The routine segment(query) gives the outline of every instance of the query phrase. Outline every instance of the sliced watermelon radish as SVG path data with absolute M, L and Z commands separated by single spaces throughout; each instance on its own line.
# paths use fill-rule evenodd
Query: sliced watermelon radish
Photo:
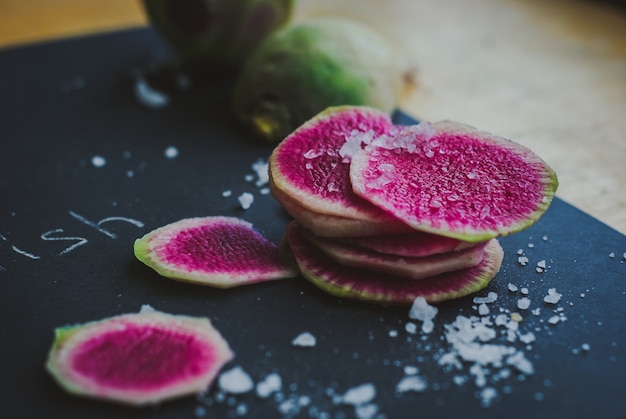
M 326 214 L 317 213 L 305 208 L 298 202 L 277 188 L 272 188 L 272 194 L 281 205 L 286 212 L 308 229 L 312 231 L 317 235 L 323 237 L 334 237 L 351 238 L 365 236 L 373 236 L 383 234 L 400 233 L 414 231 L 411 227 L 395 219 L 386 221 L 355 219 Z
M 375 137 L 394 129 L 390 115 L 381 111 L 365 107 L 341 106 L 329 108 L 308 121 L 282 141 L 274 150 L 269 159 L 268 165 L 271 179 L 270 189 L 279 191 L 294 199 L 301 206 L 314 213 L 332 215 L 344 218 L 386 222 L 394 219 L 389 214 L 354 194 L 349 176 L 350 165 L 349 158 L 353 153 Z
M 476 292 L 486 287 L 499 271 L 503 257 L 503 251 L 497 240 L 490 240 L 485 248 L 483 260 L 477 266 L 418 280 L 413 280 L 362 269 L 341 265 L 329 257 L 321 250 L 306 239 L 302 232 L 302 227 L 296 222 L 292 222 L 287 228 L 286 236 L 293 255 L 297 262 L 304 277 L 323 290 L 338 297 L 378 303 L 403 304 L 412 304 L 417 297 L 423 297 L 431 303 L 462 297 Z
M 558 185 L 557 176 L 546 163 L 528 149 L 516 143 L 455 122 L 444 121 L 438 123 L 407 127 L 391 136 L 383 136 L 371 142 L 369 146 L 353 154 L 350 170 L 350 178 L 355 193 L 398 218 L 415 229 L 467 241 L 481 241 L 519 231 L 531 225 L 547 210 Z
M 297 272 L 279 259 L 277 244 L 269 241 L 249 223 L 238 218 L 216 216 L 184 219 L 157 229 L 136 240 L 134 246 L 134 253 L 137 258 L 163 276 L 180 281 L 225 288 L 258 282 L 295 277 Z
M 486 242 L 479 243 L 472 247 L 461 250 L 420 257 L 407 257 L 380 253 L 353 247 L 327 239 L 317 237 L 307 230 L 301 229 L 303 235 L 313 244 L 334 260 L 343 265 L 361 268 L 411 279 L 422 279 L 448 272 L 472 267 L 478 265 L 483 259 Z
M 476 243 L 413 230 L 411 233 L 399 234 L 392 234 L 387 231 L 386 234 L 373 235 L 364 237 L 337 238 L 336 241 L 351 246 L 380 253 L 408 257 L 421 257 L 461 250 L 476 245 Z
M 152 310 L 143 310 L 139 313 L 122 315 L 80 325 L 56 328 L 55 339 L 45 367 L 62 388 L 72 394 L 97 398 L 137 406 L 153 404 L 170 399 L 202 392 L 207 389 L 223 366 L 234 357 L 226 341 L 207 319 L 168 314 Z

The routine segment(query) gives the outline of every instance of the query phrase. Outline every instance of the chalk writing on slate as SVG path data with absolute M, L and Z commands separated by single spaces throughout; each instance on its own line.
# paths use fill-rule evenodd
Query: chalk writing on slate
M 92 228 L 98 232 L 112 239 L 117 239 L 118 235 L 104 227 L 107 224 L 113 222 L 125 222 L 140 228 L 144 227 L 144 222 L 130 218 L 118 216 L 114 216 L 106 217 L 98 221 L 93 221 L 78 213 L 70 210 L 68 213 L 74 219 Z M 88 238 L 66 233 L 65 229 L 61 228 L 57 228 L 45 232 L 40 235 L 41 240 L 46 241 L 67 241 L 69 245 L 55 255 L 59 256 L 67 254 L 79 247 L 88 244 Z M 4 235 L 0 234 L 0 248 L 3 248 L 3 242 L 10 247 L 6 248 L 22 256 L 32 260 L 38 260 L 43 257 L 25 249 L 21 248 L 14 244 L 10 243 L 8 238 Z M 9 270 L 4 266 L 0 265 L 0 272 Z

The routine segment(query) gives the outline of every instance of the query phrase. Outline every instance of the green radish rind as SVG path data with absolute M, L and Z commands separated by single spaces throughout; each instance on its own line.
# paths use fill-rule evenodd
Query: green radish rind
M 227 288 L 254 283 L 295 277 L 297 272 L 281 260 L 278 253 L 278 246 L 265 238 L 261 233 L 254 229 L 252 224 L 236 217 L 213 216 L 189 218 L 180 220 L 153 230 L 134 242 L 134 253 L 137 259 L 153 269 L 162 276 L 179 281 L 222 288 Z
M 62 388 L 70 394 L 94 398 L 139 407 L 202 392 L 209 387 L 223 366 L 235 356 L 228 344 L 207 318 L 174 315 L 153 310 L 143 310 L 139 313 L 126 314 L 78 325 L 56 328 L 54 341 L 49 352 L 45 368 Z M 120 354 L 115 358 L 124 358 L 124 362 L 118 362 L 106 373 L 127 375 L 138 378 L 136 383 L 128 382 L 122 386 L 108 382 L 106 377 L 93 377 L 98 372 L 86 371 L 78 365 L 76 359 L 91 350 L 89 345 L 98 339 L 106 341 L 107 337 L 117 333 L 123 333 L 132 328 L 150 329 L 141 338 L 128 341 L 128 350 Z M 142 344 L 142 339 L 148 339 L 155 334 L 166 336 L 185 337 L 185 347 L 192 346 L 203 355 L 199 361 L 186 360 L 180 352 L 163 353 L 164 348 L 154 348 L 144 351 L 132 351 L 132 348 Z M 190 363 L 190 368 L 177 370 L 177 376 L 169 378 L 159 385 L 147 386 L 142 380 L 141 365 L 158 367 L 154 364 L 159 364 L 159 371 L 167 370 L 167 363 L 171 360 Z M 131 354 L 140 359 L 131 359 Z
M 452 271 L 469 268 L 478 265 L 484 257 L 484 249 L 488 242 L 479 243 L 472 247 L 461 250 L 420 257 L 407 257 L 380 253 L 348 246 L 331 240 L 318 237 L 302 228 L 303 235 L 311 242 L 328 256 L 340 264 L 357 268 L 366 269 L 410 279 L 419 280 Z
M 297 221 L 288 224 L 286 236 L 293 256 L 297 262 L 303 276 L 312 283 L 324 291 L 337 297 L 382 304 L 410 305 L 418 297 L 423 297 L 430 303 L 436 303 L 469 295 L 479 291 L 484 288 L 494 279 L 500 268 L 503 258 L 503 250 L 496 239 L 490 240 L 485 249 L 485 253 L 482 262 L 474 267 L 447 273 L 420 280 L 414 280 L 341 265 L 330 258 L 305 238 Z
M 350 219 L 378 222 L 397 221 L 389 214 L 354 194 L 349 177 L 349 162 L 344 162 L 340 155 L 306 158 L 307 151 L 328 150 L 337 154 L 353 130 L 364 133 L 371 130 L 378 134 L 385 133 L 394 126 L 388 113 L 373 108 L 357 106 L 339 106 L 328 108 L 306 122 L 283 140 L 273 151 L 268 161 L 268 167 L 271 179 L 270 190 L 276 195 L 275 191 L 284 194 L 312 213 L 329 215 Z
M 434 210 L 421 203 L 438 196 L 443 189 L 454 190 L 446 183 L 455 175 L 465 176 L 474 168 L 478 161 L 471 161 L 471 167 L 455 167 L 444 175 L 420 172 L 417 164 L 436 166 L 425 153 L 411 153 L 404 148 L 388 151 L 375 147 L 369 147 L 354 154 L 351 162 L 350 177 L 354 192 L 417 230 L 467 241 L 482 241 L 520 231 L 535 223 L 549 207 L 558 186 L 557 175 L 541 158 L 525 147 L 510 140 L 480 131 L 470 126 L 450 121 L 432 123 L 433 135 L 429 138 L 416 138 L 417 148 L 423 147 L 430 141 L 440 144 L 452 139 L 463 158 L 465 151 L 463 142 L 473 143 L 467 146 L 468 153 L 475 153 L 472 157 L 487 166 L 491 165 L 494 170 L 479 175 L 481 180 L 493 178 L 497 163 L 504 165 L 502 179 L 498 179 L 497 190 L 503 196 L 508 196 L 512 191 L 530 198 L 517 203 L 523 208 L 518 211 L 509 210 L 512 200 L 494 199 L 486 205 L 495 216 L 488 214 L 490 226 L 474 214 L 464 213 L 457 219 L 450 209 L 456 205 L 443 198 L 437 202 L 438 207 Z M 398 175 L 394 181 L 386 182 L 383 189 L 374 185 L 375 175 L 383 163 L 393 167 L 392 176 Z M 476 153 L 471 149 L 482 146 L 496 155 L 496 150 L 506 157 L 499 161 L 491 160 L 484 154 Z M 491 192 L 471 195 L 457 200 L 464 205 L 471 205 L 487 196 L 491 197 Z M 409 162 L 415 167 L 402 167 L 400 172 L 394 162 Z M 515 186 L 519 181 L 531 188 L 539 189 L 531 194 L 528 189 Z M 457 186 L 462 189 L 472 181 L 459 181 Z M 457 151 L 444 144 L 447 149 L 443 154 Z M 431 187 L 437 181 L 442 181 L 442 187 Z M 508 212 L 501 216 L 497 211 L 505 208 Z M 511 172 L 511 179 L 506 177 L 505 169 Z M 529 182 L 522 174 L 534 177 Z M 423 193 L 429 186 L 432 193 Z M 400 160 L 409 154 L 405 161 Z

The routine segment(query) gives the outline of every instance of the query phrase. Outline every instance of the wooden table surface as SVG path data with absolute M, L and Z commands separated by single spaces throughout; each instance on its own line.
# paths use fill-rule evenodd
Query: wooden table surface
M 419 87 L 401 107 L 409 113 L 424 120 L 454 119 L 512 139 L 529 147 L 546 160 L 558 173 L 560 182 L 558 196 L 626 235 L 626 8 L 589 0 L 388 0 L 299 0 L 296 18 L 329 13 L 351 16 L 373 25 L 393 39 L 418 68 Z M 146 18 L 138 0 L 0 0 L 0 48 L 146 24 Z

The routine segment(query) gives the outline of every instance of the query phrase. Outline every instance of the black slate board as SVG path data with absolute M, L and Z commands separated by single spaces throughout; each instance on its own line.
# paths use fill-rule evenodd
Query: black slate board
M 536 373 L 502 376 L 502 368 L 490 367 L 488 387 L 493 387 L 499 395 L 490 407 L 483 407 L 467 363 L 459 371 L 445 371 L 435 360 L 449 348 L 442 335 L 457 315 L 478 315 L 471 297 L 440 305 L 433 334 L 407 333 L 408 309 L 355 303 L 326 295 L 301 278 L 227 290 L 217 290 L 174 282 L 160 277 L 132 257 L 132 241 L 156 227 L 188 216 L 235 215 L 252 222 L 272 240 L 279 241 L 288 219 L 274 200 L 245 178 L 256 160 L 267 158 L 271 148 L 254 142 L 231 118 L 227 105 L 231 79 L 224 75 L 207 77 L 188 90 L 171 89 L 172 103 L 164 109 L 148 109 L 133 97 L 133 73 L 169 55 L 167 49 L 151 30 L 141 29 L 7 50 L 0 53 L 0 284 L 1 388 L 0 417 L 84 418 L 137 417 L 180 418 L 225 417 L 280 417 L 280 398 L 258 399 L 253 393 L 221 399 L 214 388 L 202 401 L 191 397 L 142 410 L 66 395 L 42 368 L 56 327 L 140 310 L 143 303 L 167 312 L 210 317 L 238 355 L 230 366 L 240 365 L 257 381 L 272 371 L 283 377 L 283 398 L 311 402 L 292 417 L 312 417 L 323 411 L 330 417 L 354 417 L 355 408 L 333 404 L 332 396 L 364 383 L 374 383 L 379 417 L 394 418 L 435 417 L 517 417 L 626 418 L 626 286 L 626 237 L 558 199 L 535 227 L 501 240 L 506 253 L 502 271 L 481 297 L 494 290 L 500 298 L 490 306 L 492 315 L 515 310 L 524 316 L 519 332 L 533 332 L 537 340 L 529 345 L 507 341 L 502 326 L 492 343 L 514 347 L 531 360 Z M 407 365 L 416 366 L 429 387 L 423 392 L 398 394 L 394 391 Z M 290 340 L 306 330 L 318 337 L 314 348 L 293 348 Z M 516 310 L 521 293 L 506 290 L 509 283 L 528 288 L 531 310 Z M 235 198 L 243 192 L 254 193 L 255 203 L 244 212 Z M 551 287 L 564 295 L 556 306 L 541 302 Z M 164 150 L 173 144 L 179 151 L 177 158 L 165 158 Z M 528 266 L 518 264 L 518 249 L 531 260 Z M 93 155 L 106 158 L 104 167 L 93 167 Z M 547 260 L 548 269 L 541 274 L 535 270 L 538 261 Z M 411 123 L 409 116 L 397 114 L 398 122 Z M 464 384 L 455 384 L 455 376 L 470 377 Z M 556 325 L 547 322 L 555 314 L 563 319 Z M 226 189 L 234 192 L 230 198 L 221 196 Z

